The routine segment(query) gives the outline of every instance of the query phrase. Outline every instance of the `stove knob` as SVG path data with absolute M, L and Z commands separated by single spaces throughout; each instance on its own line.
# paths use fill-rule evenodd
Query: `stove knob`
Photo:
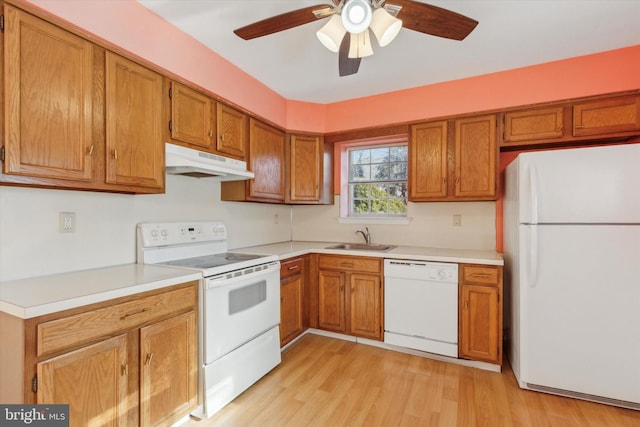
M 166 237 L 168 235 L 168 231 L 166 229 L 162 229 L 161 231 L 161 235 L 164 237 Z

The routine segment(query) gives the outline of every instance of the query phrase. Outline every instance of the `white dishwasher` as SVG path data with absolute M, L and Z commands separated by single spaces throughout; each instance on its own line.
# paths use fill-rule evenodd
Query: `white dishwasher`
M 443 263 L 403 260 L 385 259 L 384 264 L 385 292 L 385 324 L 384 343 L 454 357 L 458 357 L 458 265 L 454 263 Z

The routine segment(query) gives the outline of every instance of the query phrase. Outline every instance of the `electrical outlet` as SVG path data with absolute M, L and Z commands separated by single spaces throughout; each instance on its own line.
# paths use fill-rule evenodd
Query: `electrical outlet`
M 461 227 L 461 214 L 454 214 L 453 217 L 453 226 L 456 227 Z
M 75 212 L 59 212 L 59 233 L 75 233 Z
M 274 224 L 279 224 L 279 216 L 276 212 L 276 214 L 274 214 Z

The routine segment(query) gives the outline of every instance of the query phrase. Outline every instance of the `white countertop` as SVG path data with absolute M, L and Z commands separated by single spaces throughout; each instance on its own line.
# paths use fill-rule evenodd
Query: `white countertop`
M 233 251 L 273 255 L 277 255 L 281 260 L 310 253 L 317 253 L 366 256 L 394 259 L 404 259 L 439 262 L 466 263 L 504 266 L 503 254 L 493 251 L 438 248 L 405 246 L 398 246 L 388 251 L 350 250 L 332 249 L 326 248 L 340 243 L 336 242 L 322 242 L 290 241 L 286 242 L 234 249 Z
M 134 264 L 122 265 L 4 282 L 0 282 L 0 311 L 25 319 L 138 293 L 201 279 L 202 273 L 183 269 L 154 265 Z

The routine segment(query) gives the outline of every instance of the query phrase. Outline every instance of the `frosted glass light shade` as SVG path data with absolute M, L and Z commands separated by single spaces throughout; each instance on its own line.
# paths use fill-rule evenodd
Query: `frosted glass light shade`
M 383 47 L 389 44 L 397 35 L 402 27 L 402 21 L 389 14 L 384 8 L 379 8 L 374 11 L 370 27 L 377 39 L 380 46 Z
M 350 58 L 360 58 L 372 55 L 373 51 L 369 33 L 368 29 L 358 34 L 350 33 L 350 46 L 348 56 Z
M 341 14 L 343 26 L 350 33 L 355 34 L 360 33 L 368 29 L 372 19 L 372 10 L 369 1 L 365 0 L 348 0 L 346 4 L 343 6 Z
M 333 52 L 338 52 L 341 43 L 346 31 L 342 23 L 342 18 L 335 13 L 322 28 L 316 32 L 317 37 L 326 48 Z

